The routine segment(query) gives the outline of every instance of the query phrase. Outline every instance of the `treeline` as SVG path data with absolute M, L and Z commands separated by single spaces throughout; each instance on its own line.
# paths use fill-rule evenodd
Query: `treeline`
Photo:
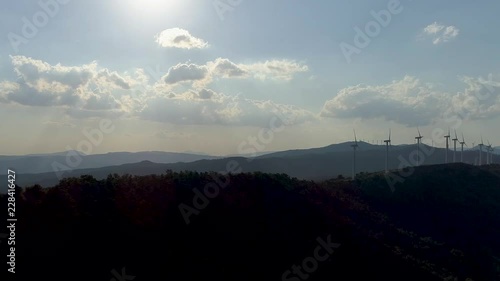
M 136 280 L 351 280 L 366 278 L 373 280 L 442 280 L 446 278 L 461 280 L 494 280 L 497 273 L 494 268 L 495 264 L 484 251 L 468 252 L 469 247 L 459 248 L 469 237 L 454 237 L 455 241 L 432 238 L 440 235 L 423 230 L 421 235 L 419 226 L 406 223 L 393 215 L 395 206 L 379 212 L 381 202 L 367 186 L 376 186 L 381 182 L 375 177 L 358 178 L 355 182 L 341 178 L 321 183 L 297 180 L 284 174 L 247 173 L 224 175 L 208 173 L 166 171 L 163 175 L 137 176 L 109 175 L 105 180 L 97 180 L 90 176 L 64 179 L 55 187 L 45 188 L 37 185 L 17 190 L 17 257 L 16 276 L 23 279 L 48 278 L 55 280 L 121 280 L 115 274 L 126 273 L 129 279 L 135 276 Z M 313 257 L 321 239 L 340 245 L 323 261 L 316 260 L 317 266 L 307 257 Z

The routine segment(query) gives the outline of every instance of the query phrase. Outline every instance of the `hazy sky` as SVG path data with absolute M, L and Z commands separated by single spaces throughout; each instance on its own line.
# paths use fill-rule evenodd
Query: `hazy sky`
M 84 131 L 98 130 L 103 119 L 111 119 L 111 129 L 96 137 L 87 152 L 96 153 L 115 151 L 190 151 L 214 154 L 228 154 L 248 151 L 249 146 L 264 151 L 314 147 L 351 140 L 355 128 L 359 138 L 370 142 L 384 139 L 391 127 L 394 143 L 413 143 L 418 125 L 424 137 L 424 142 L 444 146 L 438 130 L 457 129 L 458 135 L 465 134 L 466 141 L 478 143 L 481 137 L 500 146 L 500 77 L 499 51 L 500 2 L 491 0 L 482 2 L 447 0 L 438 1 L 334 0 L 108 0 L 40 0 L 17 0 L 2 3 L 0 31 L 2 35 L 0 53 L 0 154 L 20 154 L 54 152 L 74 149 L 88 138 Z M 274 122 L 277 116 L 287 123 Z

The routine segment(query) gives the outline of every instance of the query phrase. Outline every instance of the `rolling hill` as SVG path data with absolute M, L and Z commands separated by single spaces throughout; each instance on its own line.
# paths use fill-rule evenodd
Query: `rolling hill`
M 344 149 L 349 146 L 349 142 L 340 145 L 308 150 L 297 150 L 274 153 L 253 158 L 235 157 L 178 163 L 156 163 L 149 161 L 89 169 L 76 169 L 62 173 L 61 177 L 76 177 L 87 174 L 102 179 L 111 174 L 124 174 L 139 175 L 160 174 L 168 170 L 180 172 L 184 170 L 202 172 L 214 171 L 219 172 L 226 172 L 228 163 L 236 164 L 244 172 L 284 173 L 300 179 L 313 180 L 324 180 L 342 175 L 346 177 L 352 176 L 352 151 Z M 357 173 L 383 171 L 385 167 L 385 148 L 362 143 L 357 153 Z M 404 145 L 391 147 L 389 166 L 391 170 L 414 166 L 417 153 L 415 146 Z M 55 185 L 60 179 L 56 172 L 36 173 L 25 173 L 18 171 L 17 183 L 21 186 L 26 186 L 36 184 L 40 184 L 45 187 Z M 433 149 L 429 146 L 421 145 L 421 165 L 427 165 L 440 164 L 444 163 L 444 157 L 445 149 L 437 148 Z M 464 162 L 470 164 L 477 163 L 478 151 L 464 151 Z M 450 163 L 453 158 L 453 152 L 449 152 Z M 460 160 L 460 153 L 456 153 L 456 159 Z M 494 158 L 494 163 L 499 163 L 499 159 Z M 485 162 L 485 154 L 483 154 L 483 165 Z M 4 187 L 0 192 L 6 192 Z

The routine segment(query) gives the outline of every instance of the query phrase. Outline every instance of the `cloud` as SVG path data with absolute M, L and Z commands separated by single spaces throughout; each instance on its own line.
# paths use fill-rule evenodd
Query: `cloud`
M 107 69 L 96 70 L 98 66 L 96 61 L 89 64 L 78 66 L 62 66 L 61 64 L 51 65 L 42 61 L 23 56 L 11 56 L 11 59 L 14 71 L 25 84 L 34 89 L 41 92 L 48 91 L 61 93 L 75 90 L 79 88 L 87 86 L 91 81 L 104 87 L 119 89 L 130 89 L 131 85 L 134 81 L 121 76 L 116 72 L 112 72 Z
M 406 76 L 401 80 L 392 82 L 388 84 L 379 86 L 373 86 L 359 85 L 342 89 L 338 93 L 336 97 L 326 102 L 320 114 L 321 117 L 346 118 L 360 118 L 364 119 L 377 118 L 381 118 L 409 126 L 426 125 L 431 124 L 436 117 L 442 115 L 442 110 L 446 108 L 446 94 L 441 92 L 436 91 L 429 85 L 424 84 L 414 77 Z
M 131 88 L 130 82 L 126 80 L 126 79 L 122 77 L 116 72 L 111 72 L 106 69 L 102 69 L 104 70 L 99 71 L 97 77 L 97 79 L 104 79 L 104 81 L 110 83 L 108 84 L 117 88 L 125 89 L 127 90 Z
M 203 89 L 196 95 L 201 99 L 211 99 L 216 93 L 213 91 L 209 89 Z
M 190 91 L 175 95 L 175 97 L 157 96 L 149 99 L 143 111 L 139 114 L 143 119 L 161 122 L 186 125 L 220 125 L 267 126 L 272 118 L 278 115 L 281 119 L 292 120 L 296 123 L 300 123 L 315 120 L 316 116 L 312 113 L 294 106 L 278 104 L 268 101 L 263 101 L 247 99 L 240 96 L 231 96 L 216 92 L 209 89 L 204 89 L 198 92 Z
M 307 65 L 302 65 L 296 61 L 288 60 L 272 60 L 248 65 L 241 65 L 242 69 L 246 70 L 254 75 L 254 77 L 263 80 L 270 79 L 290 81 L 296 73 L 307 72 L 309 69 Z
M 38 90 L 42 90 L 36 86 L 42 81 L 49 84 L 56 83 L 62 84 L 74 89 L 86 84 L 90 81 L 95 74 L 96 62 L 90 64 L 77 67 L 68 67 L 58 64 L 54 66 L 40 60 L 36 60 L 29 57 L 21 56 L 11 56 L 12 65 L 13 65 L 15 73 L 28 85 Z
M 178 28 L 168 29 L 164 30 L 156 35 L 155 40 L 160 46 L 165 47 L 187 49 L 201 49 L 209 47 L 208 43 L 201 39 L 197 38 L 193 36 L 186 30 Z
M 139 118 L 174 124 L 244 125 L 267 126 L 272 117 L 276 116 L 299 123 L 310 121 L 316 119 L 315 114 L 294 106 L 278 104 L 272 102 L 247 99 L 240 96 L 233 96 L 220 93 L 206 87 L 214 78 L 235 79 L 252 78 L 262 75 L 267 79 L 287 79 L 298 71 L 304 71 L 308 67 L 291 61 L 273 61 L 251 64 L 237 64 L 227 59 L 219 58 L 202 65 L 189 63 L 179 64 L 171 67 L 160 82 L 150 81 L 143 68 L 127 73 L 120 73 L 101 67 L 95 62 L 80 66 L 68 66 L 56 65 L 22 56 L 12 57 L 14 70 L 19 76 L 17 81 L 0 81 L 0 103 L 15 103 L 26 106 L 61 107 L 68 116 L 77 119 L 97 117 L 116 118 Z M 183 89 L 176 91 L 177 86 Z
M 450 113 L 454 113 L 464 119 L 473 120 L 481 120 L 493 118 L 500 116 L 500 75 L 489 74 L 487 79 L 481 78 L 475 78 L 466 76 L 461 78 L 461 80 L 466 86 L 463 92 L 460 92 L 453 96 L 449 109 Z
M 168 72 L 163 78 L 163 81 L 168 84 L 173 84 L 181 82 L 203 80 L 208 76 L 208 70 L 206 66 L 201 66 L 194 64 L 178 64 L 178 65 L 171 67 Z
M 308 66 L 292 60 L 274 60 L 249 64 L 237 64 L 226 58 L 219 58 L 202 65 L 184 63 L 171 67 L 166 75 L 161 79 L 167 84 L 171 85 L 183 82 L 191 82 L 193 87 L 200 89 L 206 87 L 215 79 L 223 78 L 226 79 L 247 79 L 252 78 L 262 80 L 277 80 L 290 81 L 297 73 L 310 71 Z
M 433 40 L 433 44 L 437 45 L 443 43 L 448 42 L 458 36 L 460 31 L 457 27 L 453 26 L 446 26 L 435 22 L 425 27 L 423 31 L 423 35 L 426 37 L 431 37 Z
M 320 113 L 320 117 L 338 118 L 342 119 L 351 118 L 360 118 L 364 119 L 375 118 L 382 118 L 409 126 L 428 125 L 443 119 L 452 120 L 489 120 L 500 116 L 500 75 L 489 74 L 488 79 L 471 77 L 460 77 L 460 81 L 465 85 L 464 90 L 455 93 L 438 90 L 431 84 L 426 84 L 414 77 L 406 76 L 401 80 L 392 82 L 386 85 L 372 86 L 361 85 L 345 88 L 339 91 L 335 97 L 325 103 Z
M 160 82 L 151 81 L 142 69 L 121 73 L 100 67 L 96 62 L 79 66 L 68 66 L 56 65 L 22 56 L 13 56 L 12 61 L 13 69 L 19 78 L 14 81 L 0 81 L 0 103 L 13 103 L 25 106 L 60 107 L 72 118 L 104 117 L 109 118 L 136 118 L 174 124 L 252 126 L 266 126 L 274 116 L 300 123 L 316 121 L 319 117 L 343 119 L 354 118 L 380 118 L 409 126 L 428 125 L 450 115 L 469 120 L 491 119 L 500 116 L 500 76 L 489 75 L 488 79 L 471 77 L 459 77 L 465 88 L 455 93 L 439 90 L 433 85 L 422 82 L 415 77 L 410 76 L 382 85 L 357 85 L 342 89 L 331 99 L 325 102 L 319 115 L 295 106 L 275 103 L 271 101 L 247 99 L 240 95 L 234 96 L 214 91 L 208 86 L 213 79 L 274 79 L 287 81 L 297 73 L 308 71 L 308 66 L 289 60 L 274 60 L 249 64 L 238 64 L 224 58 L 219 58 L 202 65 L 186 63 L 171 67 Z
M 82 109 L 99 111 L 100 110 L 117 110 L 121 109 L 121 104 L 115 97 L 110 94 L 104 93 L 96 94 L 92 93 L 87 98 L 85 103 L 83 104 Z
M 28 106 L 71 106 L 76 104 L 79 99 L 78 95 L 68 91 L 61 92 L 55 89 L 53 92 L 48 91 L 49 89 L 44 89 L 42 90 L 36 87 L 28 85 L 25 81 L 20 81 L 16 83 L 12 82 L 3 82 L 0 86 L 0 102 L 5 103 L 16 103 Z
M 123 76 L 104 68 L 99 70 L 96 62 L 80 66 L 64 66 L 60 64 L 54 65 L 38 60 L 23 56 L 11 56 L 13 70 L 18 76 L 17 82 L 5 81 L 0 83 L 0 103 L 15 103 L 26 106 L 55 106 L 66 107 L 69 113 L 84 111 L 88 114 L 94 113 L 98 116 L 104 115 L 98 111 L 125 112 L 119 98 L 110 93 L 119 90 L 126 91 L 131 89 L 131 85 L 135 85 L 139 82 L 130 77 Z
M 0 82 L 0 103 L 9 103 L 12 95 L 19 92 L 21 86 L 17 83 L 8 81 L 2 81 L 4 82 Z
M 213 75 L 224 78 L 236 78 L 247 77 L 248 73 L 240 66 L 232 62 L 226 58 L 218 58 L 212 62 L 208 62 L 207 65 Z

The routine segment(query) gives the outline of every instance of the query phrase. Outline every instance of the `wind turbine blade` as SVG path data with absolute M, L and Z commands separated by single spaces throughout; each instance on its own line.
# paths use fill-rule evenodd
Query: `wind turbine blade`
M 418 126 L 417 129 L 418 132 L 420 138 L 421 136 Z
M 455 133 L 455 139 L 458 139 L 456 130 L 454 131 Z

